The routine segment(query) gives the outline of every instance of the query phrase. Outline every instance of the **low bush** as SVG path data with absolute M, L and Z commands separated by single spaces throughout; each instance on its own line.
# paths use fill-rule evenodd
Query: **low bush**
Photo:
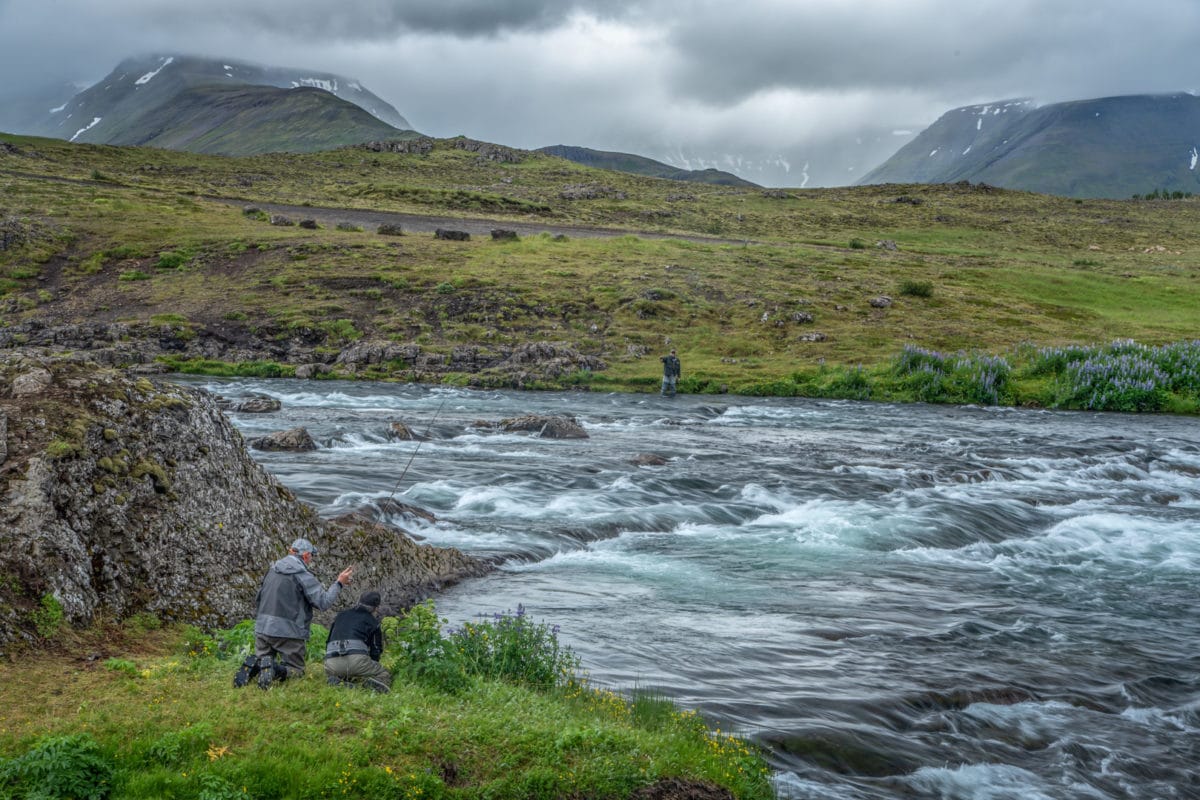
M 114 769 L 113 763 L 88 733 L 45 737 L 25 754 L 0 765 L 0 798 L 39 798 L 45 800 L 103 800 L 111 791 Z
M 932 296 L 933 292 L 933 282 L 925 281 L 906 280 L 901 282 L 898 288 L 899 295 L 927 298 Z
M 489 619 L 468 623 L 450 633 L 450 642 L 460 655 L 466 670 L 471 674 L 546 689 L 575 682 L 580 663 L 573 651 L 557 642 L 558 627 L 535 622 L 529 619 L 522 604 L 513 612 L 495 613 Z

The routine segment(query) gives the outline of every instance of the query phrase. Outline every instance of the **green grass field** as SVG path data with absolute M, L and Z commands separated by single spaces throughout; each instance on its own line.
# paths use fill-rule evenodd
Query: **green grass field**
M 390 694 L 327 685 L 319 662 L 310 662 L 306 676 L 263 691 L 253 684 L 237 690 L 231 682 L 238 658 L 216 658 L 209 639 L 188 628 L 163 627 L 143 616 L 86 632 L 59 631 L 49 652 L 32 652 L 0 665 L 0 797 L 143 799 L 184 798 L 390 798 L 412 800 L 485 798 L 531 800 L 574 797 L 625 798 L 653 786 L 721 788 L 742 799 L 772 797 L 765 761 L 755 749 L 655 695 L 595 689 L 577 681 L 546 691 L 496 679 L 474 679 L 454 693 L 398 675 Z M 693 796 L 681 792 L 644 795 L 663 798 Z
M 170 313 L 177 329 L 273 339 L 314 332 L 332 352 L 362 338 L 416 343 L 432 354 L 467 345 L 489 348 L 532 341 L 562 342 L 606 361 L 607 370 L 549 383 L 638 391 L 654 386 L 660 351 L 676 346 L 694 389 L 745 392 L 801 374 L 809 386 L 823 370 L 865 368 L 879 396 L 888 396 L 884 369 L 907 345 L 949 352 L 978 352 L 1014 358 L 1019 345 L 1105 344 L 1121 338 L 1154 345 L 1196 338 L 1194 310 L 1200 303 L 1200 201 L 1076 200 L 967 185 L 897 186 L 775 191 L 684 183 L 602 171 L 528 152 L 516 163 L 486 160 L 456 140 L 442 140 L 427 154 L 378 153 L 356 148 L 313 154 L 230 158 L 0 136 L 0 219 L 17 234 L 0 253 L 0 325 L 90 321 L 143 323 Z M 391 238 L 364 229 L 277 227 L 242 213 L 241 204 L 281 203 L 357 213 L 392 212 L 473 218 L 546 230 L 508 243 L 477 237 L 468 242 L 442 242 L 425 233 Z M 628 236 L 551 235 L 565 225 L 629 230 Z M 566 199 L 579 186 L 591 188 L 590 199 Z M 892 299 L 885 309 L 871 306 L 880 295 Z

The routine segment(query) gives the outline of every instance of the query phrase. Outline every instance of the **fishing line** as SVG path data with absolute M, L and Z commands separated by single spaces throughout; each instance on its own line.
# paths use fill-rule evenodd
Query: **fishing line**
M 396 482 L 384 505 L 391 504 L 395 493 L 420 449 L 421 445 L 424 440 L 428 438 L 433 424 L 439 416 L 449 396 L 444 396 L 441 403 L 430 421 L 422 438 L 417 441 L 417 445 L 414 449 L 409 459 Z

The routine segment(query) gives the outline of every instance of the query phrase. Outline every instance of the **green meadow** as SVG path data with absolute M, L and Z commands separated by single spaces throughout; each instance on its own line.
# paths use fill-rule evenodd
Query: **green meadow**
M 502 150 L 498 161 L 475 151 L 466 140 L 437 140 L 427 153 L 390 153 L 350 148 L 314 154 L 230 158 L 2 136 L 0 152 L 0 217 L 14 234 L 0 254 L 0 325 L 91 321 L 170 325 L 186 336 L 208 331 L 264 341 L 306 336 L 331 353 L 363 339 L 419 344 L 425 353 L 450 353 L 457 347 L 497 348 L 535 341 L 562 343 L 604 360 L 606 368 L 538 383 L 540 387 L 643 391 L 655 388 L 662 351 L 679 349 L 686 391 L 836 396 L 844 383 L 867 383 L 874 400 L 917 400 L 895 373 L 905 347 L 1009 360 L 1015 379 L 999 402 L 1036 405 L 1061 394 L 1053 376 L 1034 376 L 1023 353 L 1067 345 L 1107 346 L 1126 339 L 1151 347 L 1196 339 L 1195 312 L 1200 303 L 1200 200 L 1074 200 L 967 184 L 771 190 L 685 183 L 599 170 L 538 154 Z M 384 237 L 362 216 L 383 211 L 524 226 L 517 241 L 441 241 L 426 233 Z M 311 229 L 270 225 L 266 213 L 243 213 L 254 204 L 286 204 L 347 221 Z M 504 386 L 503 376 L 448 374 L 437 380 Z M 400 363 L 369 372 L 369 378 L 409 380 L 415 373 Z M 1197 398 L 1169 391 L 1159 408 L 1194 411 Z M 171 365 L 189 371 L 236 371 L 240 365 L 182 361 Z M 618 234 L 593 236 L 589 226 Z
M 47 630 L 49 646 L 0 666 L 0 699 L 6 710 L 0 725 L 0 798 L 94 799 L 393 798 L 397 800 L 673 797 L 772 798 L 767 766 L 757 749 L 652 693 L 596 688 L 572 668 L 573 659 L 555 644 L 544 624 L 483 624 L 472 637 L 445 638 L 428 624 L 438 622 L 429 603 L 417 606 L 406 618 L 383 620 L 392 634 L 382 661 L 398 675 L 389 694 L 327 684 L 316 652 L 324 648 L 326 630 L 316 626 L 307 674 L 262 692 L 255 684 L 233 688 L 232 676 L 252 637 L 252 622 L 211 637 L 189 627 L 163 626 L 146 614 L 86 631 Z M 544 666 L 563 667 L 557 681 L 532 681 Z M 486 633 L 504 645 L 488 650 Z

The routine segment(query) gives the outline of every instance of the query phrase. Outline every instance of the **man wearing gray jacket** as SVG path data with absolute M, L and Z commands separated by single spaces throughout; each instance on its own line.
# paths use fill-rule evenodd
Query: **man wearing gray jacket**
M 314 608 L 324 611 L 332 607 L 343 587 L 349 584 L 353 569 L 349 566 L 339 574 L 336 582 L 326 590 L 307 569 L 316 553 L 314 546 L 306 539 L 298 538 L 292 544 L 288 555 L 274 563 L 264 578 L 258 594 L 255 624 L 255 655 L 248 656 L 235 675 L 233 681 L 235 687 L 245 686 L 255 675 L 260 689 L 270 689 L 272 682 L 301 677 L 305 674 L 305 653 Z

